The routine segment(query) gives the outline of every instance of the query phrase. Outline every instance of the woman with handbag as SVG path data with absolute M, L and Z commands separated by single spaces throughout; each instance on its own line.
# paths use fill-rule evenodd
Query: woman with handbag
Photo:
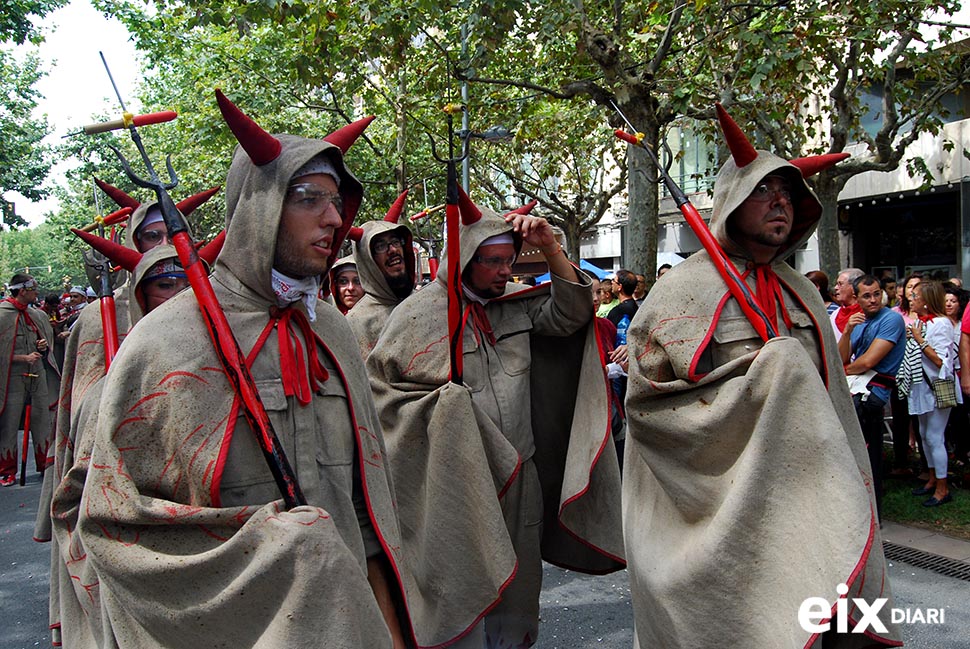
M 910 326 L 910 332 L 921 353 L 922 376 L 913 376 L 909 394 L 909 414 L 917 416 L 930 476 L 926 485 L 913 491 L 913 495 L 931 495 L 922 505 L 929 507 L 945 504 L 952 500 L 947 483 L 947 451 L 944 440 L 944 433 L 951 408 L 962 401 L 962 395 L 955 382 L 958 344 L 951 321 L 945 316 L 945 292 L 941 282 L 924 280 L 913 291 L 912 304 L 925 328 L 925 335 L 919 321 Z
M 899 390 L 894 390 L 891 397 L 893 452 L 894 457 L 893 468 L 889 473 L 890 478 L 909 478 L 917 474 L 923 479 L 928 479 L 929 473 L 925 465 L 925 454 L 922 448 L 922 441 L 919 434 L 917 418 L 910 415 L 908 409 L 908 398 Z M 912 354 L 917 360 L 919 352 L 909 332 L 911 325 L 919 319 L 911 304 L 912 292 L 922 279 L 921 273 L 916 272 L 905 277 L 900 286 L 899 304 L 892 309 L 901 314 L 907 329 L 907 353 L 912 346 Z M 915 473 L 910 467 L 909 456 L 911 448 L 919 450 L 919 468 Z

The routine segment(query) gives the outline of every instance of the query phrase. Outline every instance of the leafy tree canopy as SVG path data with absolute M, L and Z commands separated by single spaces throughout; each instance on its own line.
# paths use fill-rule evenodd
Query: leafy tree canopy
M 33 18 L 42 18 L 58 8 L 67 4 L 70 0 L 1 0 L 0 5 L 0 43 L 12 42 L 20 46 L 26 42 L 38 43 L 43 39 L 41 32 Z
M 44 198 L 49 193 L 41 187 L 50 170 L 49 148 L 41 142 L 50 130 L 45 117 L 34 118 L 32 114 L 37 105 L 39 95 L 33 84 L 45 74 L 40 71 L 38 60 L 35 56 L 27 56 L 20 64 L 10 52 L 0 49 L 0 144 L 0 195 L 8 191 L 17 191 L 29 199 L 36 200 Z M 3 209 L 3 224 L 9 227 L 25 226 L 26 222 L 15 213 L 14 205 L 0 199 Z

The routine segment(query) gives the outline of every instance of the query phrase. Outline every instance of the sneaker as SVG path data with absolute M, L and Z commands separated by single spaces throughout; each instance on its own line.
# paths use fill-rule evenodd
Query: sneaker
M 13 475 L 4 475 L 0 477 L 0 486 L 7 487 L 5 486 L 10 486 L 14 485 L 16 481 L 16 477 Z

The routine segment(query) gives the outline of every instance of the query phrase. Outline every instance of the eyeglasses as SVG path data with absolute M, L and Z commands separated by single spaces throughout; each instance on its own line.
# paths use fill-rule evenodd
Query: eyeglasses
M 767 202 L 773 200 L 776 195 L 781 197 L 790 202 L 792 197 L 792 191 L 790 186 L 786 185 L 771 185 L 767 183 L 759 183 L 752 191 L 747 199 L 756 202 Z
M 305 215 L 314 216 L 323 214 L 331 204 L 342 217 L 344 213 L 343 199 L 339 194 L 327 191 L 316 185 L 304 183 L 288 187 L 285 200 L 286 205 Z
M 156 245 L 161 243 L 165 240 L 167 240 L 167 230 L 145 230 L 136 234 L 136 238 L 143 243 Z
M 360 281 L 358 276 L 355 276 L 352 278 L 342 276 L 337 278 L 335 283 L 339 287 L 347 287 L 353 284 L 353 285 L 360 286 Z
M 512 268 L 517 258 L 517 255 L 513 255 L 509 257 L 483 257 L 480 255 L 474 255 L 473 261 L 491 270 L 498 270 L 504 267 Z
M 374 254 L 383 254 L 392 246 L 403 251 L 404 247 L 404 243 L 399 237 L 392 237 L 372 242 L 371 246 Z

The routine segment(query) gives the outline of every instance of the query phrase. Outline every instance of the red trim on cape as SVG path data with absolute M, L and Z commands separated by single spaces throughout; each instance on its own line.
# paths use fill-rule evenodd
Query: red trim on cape
M 877 518 L 870 500 L 870 521 L 869 532 L 866 544 L 858 561 L 847 579 L 843 582 L 850 590 L 858 585 L 855 582 L 858 577 L 862 576 L 862 582 L 857 586 L 860 592 L 866 576 L 864 568 L 872 549 L 877 522 Z M 862 633 L 867 637 L 880 642 L 887 646 L 903 646 L 903 642 L 894 640 L 880 636 L 868 630 Z M 820 620 L 819 624 L 830 623 L 834 618 L 838 599 L 842 599 L 846 596 L 839 596 L 830 611 L 830 618 Z M 802 649 L 809 649 L 818 639 L 821 633 L 813 633 Z M 858 625 L 859 621 L 847 613 L 849 631 Z M 883 570 L 883 581 L 885 578 L 885 570 Z
M 521 471 L 522 465 L 521 455 L 517 452 L 517 459 L 516 466 L 504 485 L 502 487 L 497 493 L 497 497 L 499 500 L 504 497 L 510 487 L 519 476 Z
M 827 362 L 825 345 L 821 327 L 812 312 L 798 293 L 789 285 L 779 278 L 780 282 L 789 293 L 794 296 L 798 303 L 808 315 L 812 322 L 817 334 L 817 343 L 821 351 L 822 373 L 823 382 L 827 390 L 830 390 L 829 375 L 829 367 Z
M 706 333 L 698 347 L 691 361 L 688 371 L 688 379 L 694 382 L 701 380 L 707 374 L 697 374 L 697 367 L 701 356 L 708 346 L 721 316 L 724 307 L 727 301 L 731 296 L 727 290 L 719 302 L 713 315 L 711 323 Z
M 592 461 L 587 478 L 586 486 L 576 494 L 561 504 L 557 514 L 557 522 L 562 529 L 579 543 L 619 563 L 623 566 L 627 565 L 625 559 L 612 554 L 593 544 L 581 537 L 567 526 L 562 519 L 563 512 L 566 507 L 587 493 L 590 487 L 593 473 L 607 445 L 613 442 L 609 411 L 610 397 L 612 392 L 604 370 L 603 376 L 606 383 L 605 387 L 610 391 L 607 397 L 607 405 L 608 415 L 606 419 L 606 428 L 603 440 Z M 593 335 L 599 353 L 600 349 L 595 330 L 595 316 L 586 326 L 594 328 Z M 620 568 L 606 570 L 599 574 L 607 574 Z M 579 569 L 563 565 L 561 567 L 573 570 Z M 578 570 L 584 573 L 591 574 L 586 570 Z
M 441 649 L 452 645 L 466 636 L 501 602 L 501 594 L 512 582 L 517 575 L 518 569 L 518 561 L 517 558 L 511 574 L 505 582 L 499 587 L 499 597 L 478 615 L 472 623 L 467 628 L 457 635 L 450 639 L 437 645 L 425 646 L 419 646 L 420 649 Z
M 820 357 L 822 365 L 822 377 L 826 390 L 830 390 L 829 371 L 825 346 L 821 328 L 817 320 L 811 310 L 793 287 L 779 277 L 779 282 L 786 291 L 794 298 L 811 320 L 816 331 L 816 341 L 820 351 Z M 728 299 L 732 298 L 730 292 L 726 292 L 719 302 L 712 319 L 710 327 L 699 345 L 691 362 L 688 372 L 688 379 L 695 382 L 701 380 L 706 374 L 697 374 L 697 367 L 701 356 L 709 344 Z M 744 274 L 743 278 L 747 277 L 748 273 Z
M 356 445 L 360 479 L 362 490 L 372 525 L 380 543 L 387 561 L 394 573 L 398 588 L 398 594 L 405 613 L 405 619 L 398 621 L 406 625 L 411 639 L 417 647 L 417 642 L 403 581 L 400 570 L 389 545 L 378 523 L 371 501 L 367 483 L 365 460 L 363 447 L 349 383 L 338 360 L 331 350 L 313 331 L 314 342 L 309 340 L 307 344 L 318 343 L 323 350 L 334 364 L 335 371 L 343 386 L 347 397 L 348 411 Z M 396 511 L 396 503 L 392 492 L 392 505 Z M 389 476 L 389 468 L 385 467 L 385 473 Z M 396 550 L 400 552 L 399 546 Z

